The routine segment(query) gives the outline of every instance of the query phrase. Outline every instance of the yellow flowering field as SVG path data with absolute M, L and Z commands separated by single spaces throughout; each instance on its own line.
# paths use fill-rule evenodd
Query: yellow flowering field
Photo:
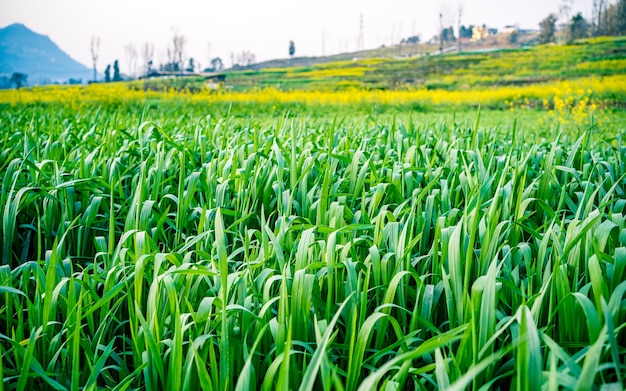
M 182 101 L 211 104 L 222 103 L 248 103 L 278 105 L 288 103 L 301 103 L 309 105 L 341 105 L 376 104 L 394 106 L 401 106 L 419 104 L 428 107 L 436 106 L 455 107 L 471 107 L 481 105 L 485 107 L 504 108 L 543 108 L 547 110 L 563 111 L 567 108 L 594 109 L 618 106 L 626 100 L 626 75 L 602 77 L 590 77 L 573 80 L 522 86 L 510 86 L 494 88 L 453 90 L 433 89 L 368 90 L 352 89 L 341 91 L 286 91 L 270 88 L 239 92 L 224 90 L 213 91 L 207 88 L 193 93 L 186 91 L 145 91 L 128 88 L 126 84 L 120 83 L 100 84 L 85 86 L 58 86 L 0 91 L 0 103 L 14 105 L 18 104 L 62 102 L 75 107 L 91 103 L 104 103 L 138 101 L 149 99 Z

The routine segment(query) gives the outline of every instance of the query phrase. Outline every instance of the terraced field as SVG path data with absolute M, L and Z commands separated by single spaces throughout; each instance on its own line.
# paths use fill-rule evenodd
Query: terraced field
M 565 45 L 550 45 L 480 52 L 452 53 L 444 55 L 419 55 L 407 58 L 359 58 L 309 66 L 296 66 L 285 68 L 268 68 L 257 70 L 225 71 L 225 84 L 235 91 L 245 91 L 269 88 L 282 90 L 341 91 L 353 89 L 372 90 L 426 89 L 431 90 L 462 91 L 478 89 L 496 89 L 522 87 L 545 83 L 623 75 L 626 71 L 626 37 L 601 37 Z M 202 86 L 204 80 L 190 78 L 185 80 L 143 81 L 136 83 L 136 88 L 142 89 L 185 88 L 196 89 Z

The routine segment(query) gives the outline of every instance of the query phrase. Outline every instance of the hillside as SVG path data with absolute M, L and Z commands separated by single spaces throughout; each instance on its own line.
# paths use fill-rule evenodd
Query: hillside
M 355 87 L 367 89 L 394 89 L 406 87 L 424 87 L 430 89 L 456 89 L 510 85 L 524 85 L 594 75 L 609 75 L 626 73 L 626 39 L 601 38 L 562 46 L 553 45 L 482 52 L 440 55 L 430 55 L 407 59 L 369 59 L 338 62 L 308 67 L 279 68 L 230 73 L 225 80 L 235 88 L 266 87 L 278 87 L 282 89 L 342 89 Z
M 404 58 L 417 57 L 429 54 L 437 54 L 439 50 L 439 42 L 421 43 L 398 44 L 390 46 L 383 45 L 377 48 L 358 51 L 341 53 L 325 56 L 282 58 L 269 60 L 230 70 L 259 70 L 269 68 L 277 68 L 310 66 L 335 62 L 379 58 Z M 533 32 L 520 34 L 516 42 L 511 42 L 508 34 L 502 34 L 488 37 L 478 41 L 466 40 L 462 41 L 462 50 L 468 52 L 484 51 L 502 49 L 513 49 L 525 47 L 537 43 L 537 34 Z M 443 51 L 447 53 L 458 51 L 457 41 L 445 42 Z
M 545 45 L 533 47 L 420 56 L 408 58 L 376 58 L 336 61 L 331 63 L 283 68 L 268 68 L 257 70 L 229 71 L 222 73 L 225 77 L 224 88 L 235 91 L 245 91 L 257 89 L 336 91 L 356 88 L 364 90 L 390 90 L 423 88 L 431 90 L 445 90 L 449 91 L 508 86 L 525 86 L 592 76 L 606 76 L 626 74 L 626 37 L 616 38 L 598 38 L 581 41 L 566 45 Z M 193 91 L 204 88 L 204 78 L 182 78 L 176 79 L 144 81 L 131 84 L 133 88 L 156 90 L 173 88 Z
M 86 81 L 92 77 L 92 72 L 89 68 L 73 59 L 63 51 L 48 37 L 34 32 L 21 24 L 13 24 L 0 29 L 0 76 L 9 76 L 15 72 L 27 73 L 29 85 L 54 83 L 55 82 L 66 82 L 71 78 Z

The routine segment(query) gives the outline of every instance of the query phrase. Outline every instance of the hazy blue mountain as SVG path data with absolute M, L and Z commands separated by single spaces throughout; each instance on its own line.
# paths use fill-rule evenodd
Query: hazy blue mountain
M 63 83 L 71 79 L 81 79 L 85 82 L 93 78 L 93 72 L 86 66 L 73 59 L 63 51 L 48 37 L 32 31 L 22 24 L 13 24 L 0 29 L 0 76 L 10 77 L 13 72 L 20 72 L 28 75 L 28 85 L 43 84 L 58 82 Z

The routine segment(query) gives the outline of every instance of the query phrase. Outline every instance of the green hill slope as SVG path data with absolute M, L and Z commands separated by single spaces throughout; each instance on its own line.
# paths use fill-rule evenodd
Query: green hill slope
M 421 87 L 441 89 L 458 89 L 481 86 L 523 85 L 595 75 L 602 76 L 626 73 L 626 38 L 600 38 L 567 45 L 545 45 L 532 48 L 418 57 L 409 59 L 375 59 L 338 62 L 308 67 L 273 69 L 227 73 L 226 83 L 236 89 L 272 87 L 284 89 L 309 89 L 332 90 L 354 87 L 369 89 L 392 89 L 412 87 Z

